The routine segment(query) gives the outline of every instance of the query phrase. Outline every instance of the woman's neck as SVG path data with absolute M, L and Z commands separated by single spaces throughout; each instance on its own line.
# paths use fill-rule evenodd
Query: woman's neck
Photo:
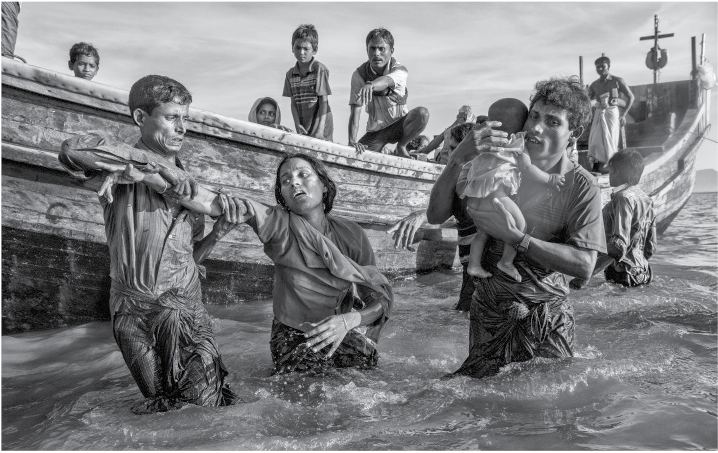
M 319 209 L 306 214 L 302 216 L 304 219 L 318 231 L 323 234 L 325 231 L 326 220 L 326 216 L 322 209 Z

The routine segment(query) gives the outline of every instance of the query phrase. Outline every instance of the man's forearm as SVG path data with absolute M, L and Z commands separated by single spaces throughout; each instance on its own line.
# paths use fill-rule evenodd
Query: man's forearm
M 427 219 L 430 224 L 440 224 L 447 220 L 452 214 L 452 208 L 457 181 L 462 167 L 455 161 L 450 159 L 432 189 L 427 210 Z
M 581 249 L 567 244 L 553 243 L 540 240 L 532 237 L 528 249 L 526 253 L 526 257 L 546 268 L 563 273 L 567 275 L 584 279 L 589 279 L 593 272 L 597 256 L 597 251 L 586 249 Z
M 348 127 L 348 141 L 350 145 L 354 145 L 356 143 L 359 126 L 361 107 L 362 106 L 352 105 L 350 107 L 350 115 Z

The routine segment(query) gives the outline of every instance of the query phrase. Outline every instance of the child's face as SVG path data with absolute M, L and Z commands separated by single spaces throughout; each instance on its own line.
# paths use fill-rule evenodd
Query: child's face
M 96 74 L 99 69 L 99 65 L 98 65 L 94 56 L 83 55 L 79 55 L 74 63 L 68 62 L 69 69 L 73 70 L 75 77 L 82 78 L 88 80 L 92 80 Z
M 303 63 L 307 63 L 311 61 L 316 52 L 313 48 L 312 44 L 308 40 L 298 39 L 293 43 L 292 51 L 294 55 L 298 62 Z
M 272 126 L 276 121 L 276 110 L 275 106 L 269 103 L 264 103 L 266 104 L 262 104 L 257 112 L 257 119 L 258 123 L 267 126 Z

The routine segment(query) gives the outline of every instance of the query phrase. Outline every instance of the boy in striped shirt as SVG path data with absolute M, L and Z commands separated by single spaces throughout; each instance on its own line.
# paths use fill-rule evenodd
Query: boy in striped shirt
M 329 141 L 333 141 L 333 120 L 327 97 L 331 92 L 328 81 L 329 73 L 328 68 L 313 58 L 318 49 L 318 34 L 314 26 L 310 24 L 302 24 L 292 34 L 292 51 L 298 62 L 286 74 L 283 96 L 291 97 L 291 109 L 297 133 Z

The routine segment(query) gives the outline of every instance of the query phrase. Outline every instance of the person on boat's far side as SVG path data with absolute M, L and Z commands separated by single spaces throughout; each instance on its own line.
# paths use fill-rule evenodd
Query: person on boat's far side
M 286 132 L 293 132 L 291 129 L 281 125 L 281 112 L 278 104 L 272 97 L 263 97 L 256 100 L 251 109 L 248 115 L 248 121 L 270 127 L 282 130 Z
M 333 142 L 333 116 L 328 103 L 328 95 L 332 95 L 329 85 L 329 71 L 325 66 L 314 58 L 318 48 L 318 34 L 314 26 L 309 23 L 298 27 L 292 35 L 292 50 L 297 62 L 286 74 L 283 95 L 291 98 L 291 109 L 297 133 Z
M 242 201 L 200 186 L 183 169 L 178 157 L 186 132 L 191 95 L 182 84 L 165 76 L 151 75 L 142 78 L 132 85 L 129 95 L 131 117 L 140 130 L 140 139 L 134 147 L 121 142 L 110 142 L 96 136 L 77 136 L 64 141 L 59 157 L 61 164 L 86 187 L 98 190 L 104 214 L 106 234 L 109 248 L 111 285 L 109 302 L 114 336 L 132 376 L 146 399 L 132 406 L 131 411 L 140 414 L 175 409 L 186 403 L 208 406 L 231 405 L 237 398 L 225 382 L 227 374 L 213 335 L 211 320 L 202 302 L 199 264 L 206 258 L 219 240 L 231 230 L 230 226 L 238 221 Z M 204 239 L 204 215 L 221 216 Z
M 68 62 L 69 69 L 73 71 L 75 76 L 89 81 L 93 79 L 99 70 L 100 58 L 98 50 L 91 44 L 83 42 L 80 42 L 73 45 L 69 52 L 70 59 Z
M 390 316 L 393 299 L 392 288 L 388 281 L 376 268 L 374 254 L 365 231 L 357 223 L 330 214 L 337 189 L 326 168 L 319 160 L 304 154 L 289 154 L 282 159 L 277 168 L 275 190 L 276 205 L 270 207 L 245 198 L 247 212 L 242 217 L 253 229 L 264 246 L 264 251 L 275 264 L 273 295 L 273 319 L 270 346 L 275 373 L 312 370 L 319 371 L 327 367 L 374 367 L 378 360 L 377 344 L 383 326 Z
M 603 55 L 595 60 L 596 71 L 600 77 L 591 84 L 588 91 L 591 99 L 597 102 L 590 131 L 588 156 L 592 170 L 603 173 L 607 172 L 607 163 L 618 150 L 620 128 L 626 125 L 626 116 L 634 101 L 634 95 L 623 79 L 609 73 L 610 65 L 610 59 Z M 619 93 L 623 93 L 629 100 L 622 114 L 618 111 Z
M 647 260 L 655 253 L 657 247 L 656 218 L 652 200 L 638 185 L 644 169 L 643 157 L 640 152 L 634 149 L 628 149 L 614 155 L 609 162 L 610 171 L 609 176 L 610 185 L 614 187 L 611 197 L 611 201 L 604 206 L 603 215 L 608 253 L 600 253 L 593 273 L 594 275 L 603 270 L 607 282 L 619 283 L 627 287 L 638 286 L 650 283 L 653 277 L 652 270 Z M 570 282 L 571 288 L 578 289 L 586 284 L 587 280 L 576 278 Z
M 580 135 L 590 115 L 589 96 L 577 77 L 543 80 L 536 84 L 524 130 L 526 135 L 524 144 L 533 164 L 546 173 L 563 175 L 565 183 L 560 189 L 529 180 L 522 181 L 515 199 L 526 221 L 526 233 L 520 232 L 509 213 L 499 201 L 494 200 L 494 210 L 473 218 L 477 227 L 489 236 L 484 252 L 482 264 L 493 276 L 475 279 L 476 289 L 470 311 L 470 355 L 454 374 L 482 377 L 498 373 L 501 367 L 511 362 L 528 360 L 534 357 L 571 357 L 574 337 L 574 322 L 573 311 L 567 297 L 569 292 L 566 276 L 588 278 L 593 270 L 598 252 L 606 252 L 599 186 L 588 172 L 568 159 L 566 151 Z M 429 223 L 441 223 L 450 217 L 457 180 L 464 164 L 483 152 L 499 152 L 509 143 L 506 132 L 498 130 L 499 122 L 488 120 L 468 135 L 454 151 L 432 190 L 427 215 Z M 506 242 L 517 249 L 518 255 L 514 263 L 521 276 L 520 282 L 496 269 Z
M 359 154 L 366 150 L 378 152 L 388 143 L 396 143 L 395 156 L 410 157 L 406 148 L 407 144 L 424 130 L 429 120 L 429 111 L 423 107 L 417 107 L 409 111 L 407 105 L 408 92 L 407 87 L 408 70 L 393 57 L 394 49 L 394 38 L 388 30 L 379 27 L 368 34 L 366 40 L 367 61 L 358 67 L 352 74 L 350 91 L 349 146 L 354 146 Z M 357 140 L 362 106 L 368 114 L 367 133 Z
M 450 153 L 451 136 L 452 130 L 455 126 L 465 123 L 473 123 L 475 119 L 472 109 L 469 105 L 464 105 L 459 110 L 455 120 L 443 133 L 436 136 L 428 144 L 424 151 L 427 154 L 436 149 L 441 145 L 442 145 L 441 149 L 435 153 L 434 158 L 435 161 L 442 164 L 446 164 Z

